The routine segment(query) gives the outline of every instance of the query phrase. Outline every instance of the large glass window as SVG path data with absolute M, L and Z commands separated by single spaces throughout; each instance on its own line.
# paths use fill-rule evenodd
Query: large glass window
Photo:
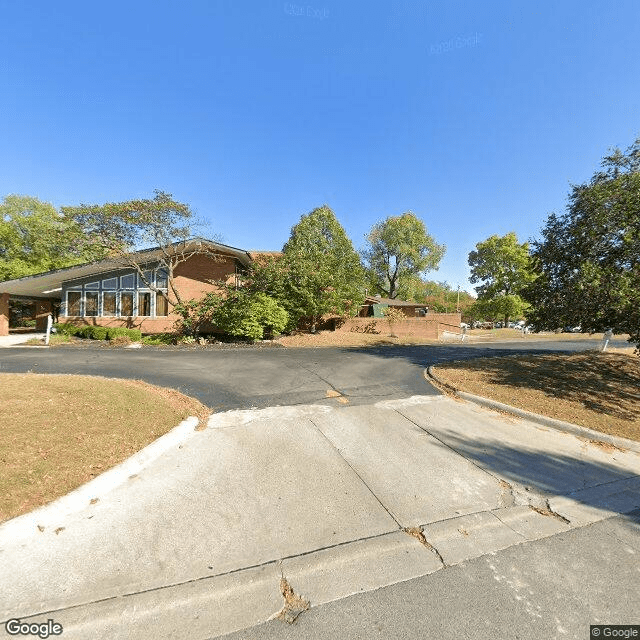
M 133 289 L 134 287 L 134 274 L 127 274 L 129 275 L 121 276 L 121 279 L 120 277 L 121 288 L 128 289 Z
M 133 292 L 121 292 L 120 305 L 120 316 L 133 316 Z
M 84 316 L 98 316 L 98 302 L 99 294 L 96 292 L 85 292 L 85 305 Z
M 156 308 L 155 311 L 155 316 L 168 316 L 168 303 L 167 298 L 163 295 L 157 291 L 155 301 Z
M 138 273 L 138 288 L 146 288 L 153 285 L 153 275 L 151 271 L 143 271 L 144 278 Z
M 67 294 L 67 305 L 66 316 L 81 316 L 81 301 L 82 293 L 78 291 L 69 291 Z
M 138 292 L 138 303 L 137 316 L 151 316 L 151 297 L 150 292 Z
M 156 272 L 156 287 L 160 289 L 167 288 L 168 284 L 168 280 L 167 273 L 161 269 Z
M 116 292 L 104 292 L 103 295 L 102 316 L 115 316 L 117 313 L 117 308 L 116 304 L 117 300 L 117 296 Z
M 156 316 L 165 317 L 169 315 L 169 306 L 167 297 L 168 279 L 167 273 L 164 269 L 144 270 L 144 276 L 148 283 L 157 287 L 160 291 L 150 291 L 138 273 L 131 273 L 109 277 L 82 284 L 74 284 L 69 287 L 66 294 L 66 316 L 134 317 L 132 316 L 150 317 Z

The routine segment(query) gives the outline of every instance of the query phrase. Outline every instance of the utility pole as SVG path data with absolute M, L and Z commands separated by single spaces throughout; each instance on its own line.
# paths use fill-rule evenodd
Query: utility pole
M 460 286 L 458 283 L 457 292 L 457 313 L 460 313 Z

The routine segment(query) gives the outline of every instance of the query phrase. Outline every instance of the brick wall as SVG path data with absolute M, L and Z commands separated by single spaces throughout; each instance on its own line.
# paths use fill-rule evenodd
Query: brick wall
M 183 301 L 202 298 L 206 293 L 218 290 L 217 286 L 209 281 L 214 280 L 225 280 L 231 284 L 235 279 L 235 259 L 231 257 L 222 257 L 218 259 L 207 255 L 195 254 L 185 262 L 178 265 L 175 270 L 174 281 L 180 296 Z M 171 332 L 175 330 L 175 324 L 180 316 L 172 313 L 170 304 L 168 316 L 155 318 L 137 317 L 59 317 L 60 322 L 69 322 L 78 326 L 91 325 L 97 326 L 135 328 L 139 329 L 144 333 L 154 333 Z M 171 289 L 169 289 L 169 302 L 175 302 L 175 297 L 171 295 Z
M 372 327 L 382 335 L 388 335 L 392 332 L 399 337 L 418 337 L 428 339 L 437 339 L 441 336 L 443 331 L 460 332 L 461 314 L 434 314 L 430 313 L 423 317 L 415 318 L 409 318 L 393 324 L 393 328 L 391 332 L 388 321 L 383 318 L 350 318 L 341 325 L 337 326 L 336 331 L 345 332 L 363 332 L 366 327 Z
M 9 293 L 2 293 L 0 296 L 0 336 L 4 336 L 9 335 Z

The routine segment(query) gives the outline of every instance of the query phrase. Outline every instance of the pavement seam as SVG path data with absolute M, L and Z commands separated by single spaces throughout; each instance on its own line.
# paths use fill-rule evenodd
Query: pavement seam
M 358 472 L 349 462 L 335 445 L 312 419 L 308 418 L 309 421 L 326 440 L 353 472 L 376 500 L 380 505 L 394 521 L 399 529 L 401 530 L 402 526 L 398 520 L 388 508 L 384 504 Z
M 506 480 L 492 473 L 475 462 L 435 435 L 426 428 L 416 422 L 396 408 L 393 408 L 393 410 L 443 445 L 445 447 L 491 477 L 499 483 L 502 488 L 502 482 L 507 482 Z M 493 508 L 500 508 L 499 504 L 498 506 Z
M 276 559 L 268 560 L 264 562 L 227 571 L 182 581 L 115 595 L 49 610 L 26 614 L 20 618 L 27 618 L 50 614 L 62 611 L 66 611 L 123 598 L 127 598 L 149 593 L 215 579 L 233 575 L 252 570 L 273 566 L 279 566 L 284 561 L 300 558 L 324 551 L 347 546 L 351 544 L 385 537 L 397 533 L 396 530 L 359 538 L 321 547 Z

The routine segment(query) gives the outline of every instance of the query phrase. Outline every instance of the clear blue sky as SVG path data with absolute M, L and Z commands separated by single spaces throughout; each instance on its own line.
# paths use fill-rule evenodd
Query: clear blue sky
M 309 2 L 258 0 L 59 2 L 0 0 L 0 197 L 10 193 L 33 195 L 59 206 L 151 197 L 156 187 L 191 205 L 228 244 L 247 249 L 280 249 L 300 216 L 325 202 L 332 207 L 357 248 L 374 222 L 411 209 L 424 220 L 430 233 L 448 249 L 439 271 L 429 277 L 469 288 L 467 258 L 476 243 L 491 235 L 516 231 L 522 242 L 536 235 L 549 212 L 563 210 L 570 184 L 588 180 L 610 146 L 627 147 L 640 133 L 640 4 L 639 0 L 504 2 L 313 0 Z

